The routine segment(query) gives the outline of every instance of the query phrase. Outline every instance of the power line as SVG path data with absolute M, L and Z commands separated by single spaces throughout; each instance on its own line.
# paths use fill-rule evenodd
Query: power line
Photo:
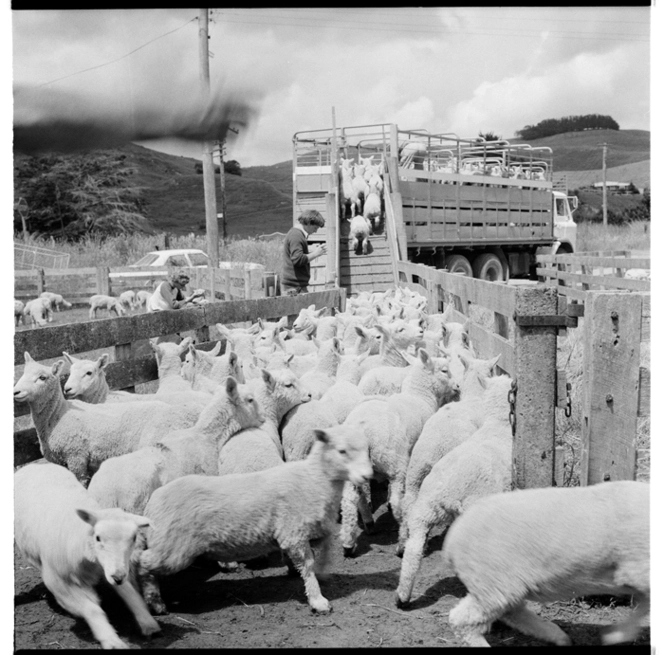
M 421 29 L 409 29 L 404 26 L 390 23 L 381 23 L 371 22 L 370 26 L 371 32 L 392 32 L 443 35 L 457 34 L 464 35 L 495 36 L 503 37 L 510 36 L 532 38 L 541 38 L 542 33 L 508 32 L 509 28 L 499 31 L 489 31 L 483 32 L 455 30 L 442 28 L 433 30 Z M 335 27 L 347 30 L 369 30 L 369 24 L 361 25 L 353 23 L 336 22 L 328 19 L 323 22 L 293 23 L 285 22 L 276 23 L 273 21 L 282 19 L 291 20 L 287 17 L 275 16 L 264 16 L 267 20 L 239 20 L 226 17 L 242 15 L 223 12 L 224 22 L 238 24 L 279 26 L 296 28 L 300 27 Z M 580 34 L 587 39 L 595 41 L 600 40 L 638 42 L 645 43 L 649 42 L 649 34 L 624 34 L 610 33 L 606 36 L 601 36 L 588 32 L 579 32 L 546 30 L 546 34 L 552 38 L 578 39 Z M 311 20 L 306 17 L 300 18 L 294 17 L 295 20 Z M 382 28 L 378 25 L 385 25 L 390 27 Z M 638 38 L 625 38 L 630 36 Z M 558 36 L 565 34 L 569 36 Z
M 175 29 L 161 35 L 149 41 L 126 54 L 114 60 L 76 72 L 50 81 L 37 85 L 37 87 L 41 87 L 70 78 L 71 77 L 115 63 L 131 55 L 154 42 L 183 28 L 190 23 L 198 20 L 198 17 L 195 17 L 181 26 Z

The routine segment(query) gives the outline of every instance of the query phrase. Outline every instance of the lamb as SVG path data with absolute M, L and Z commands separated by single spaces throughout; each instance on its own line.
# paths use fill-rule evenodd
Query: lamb
M 408 537 L 405 543 L 400 580 L 397 592 L 397 603 L 400 607 L 409 601 L 415 578 L 420 566 L 427 537 L 433 526 L 440 526 L 444 531 L 455 518 L 473 504 L 477 499 L 490 494 L 510 491 L 512 481 L 512 432 L 509 420 L 509 404 L 506 399 L 511 386 L 510 376 L 499 376 L 487 380 L 485 403 L 487 418 L 480 429 L 437 462 L 423 481 L 418 494 L 405 519 Z M 399 542 L 404 542 L 401 533 Z
M 62 308 L 69 309 L 72 307 L 72 304 L 65 300 L 62 295 L 51 292 L 45 291 L 39 295 L 43 298 L 47 298 L 50 302 L 51 310 L 60 312 Z
M 296 332 L 301 332 L 313 326 L 313 330 L 310 334 L 312 338 L 315 337 L 320 341 L 327 340 L 337 336 L 338 321 L 336 311 L 332 309 L 332 315 L 327 315 L 328 308 L 324 307 L 316 311 L 314 303 L 307 308 L 302 308 L 293 323 L 293 330 Z
M 500 356 L 487 360 L 468 358 L 462 355 L 462 360 L 467 367 L 460 388 L 460 401 L 446 404 L 427 420 L 412 450 L 407 469 L 403 502 L 403 512 L 407 517 L 418 494 L 423 481 L 437 462 L 458 445 L 470 437 L 481 427 L 487 416 L 482 399 L 487 385 L 486 379 L 492 375 Z M 407 535 L 407 521 L 403 521 L 401 527 L 397 554 L 401 556 Z
M 368 238 L 372 233 L 372 229 L 371 224 L 367 218 L 361 214 L 355 214 L 350 220 L 350 227 L 351 247 L 355 254 L 368 254 L 368 250 L 370 243 Z
M 15 328 L 16 326 L 17 328 L 22 321 L 24 325 L 26 324 L 24 312 L 24 308 L 25 306 L 23 302 L 15 299 L 14 303 Z
M 329 602 L 321 593 L 315 574 L 324 574 L 328 563 L 331 540 L 335 530 L 343 486 L 347 479 L 358 485 L 368 481 L 372 474 L 366 439 L 361 430 L 340 426 L 327 430 L 317 430 L 315 444 L 306 460 L 288 463 L 257 472 L 219 476 L 186 476 L 155 490 L 144 513 L 154 523 L 147 533 L 147 549 L 140 554 L 139 571 L 145 600 L 154 614 L 162 614 L 168 611 L 161 599 L 156 576 L 173 574 L 188 567 L 199 554 L 207 553 L 219 561 L 244 561 L 281 549 L 301 573 L 310 609 L 324 614 L 332 611 Z M 315 559 L 310 543 L 320 544 L 320 550 Z
M 130 562 L 138 532 L 150 525 L 148 519 L 115 509 L 101 509 L 71 472 L 60 465 L 42 461 L 21 467 L 14 475 L 14 535 L 17 548 L 40 573 L 45 584 L 60 606 L 73 615 L 84 619 L 103 648 L 129 648 L 119 637 L 100 606 L 100 600 L 94 587 L 104 579 L 122 599 L 136 620 L 142 635 L 150 636 L 160 631 L 160 626 L 150 614 L 144 600 L 134 585 Z
M 358 191 L 354 188 L 352 178 L 352 172 L 349 166 L 342 164 L 340 171 L 341 178 L 340 193 L 340 206 L 343 217 L 347 217 L 349 208 L 351 217 L 356 215 L 360 202 Z
M 24 324 L 26 317 L 30 319 L 31 326 L 38 326 L 42 327 L 53 321 L 52 312 L 50 308 L 50 302 L 44 298 L 37 298 L 26 302 L 23 310 Z
M 369 443 L 372 465 L 380 478 L 389 480 L 389 499 L 391 510 L 397 522 L 401 522 L 401 499 L 403 495 L 408 461 L 412 448 L 426 421 L 441 405 L 458 398 L 459 386 L 450 379 L 448 374 L 443 374 L 425 350 L 419 349 L 418 358 L 402 385 L 402 392 L 385 399 L 372 398 L 366 400 L 353 409 L 343 425 L 366 424 L 365 432 Z M 357 515 L 358 491 L 349 487 L 344 495 L 342 527 L 340 534 L 345 555 L 352 556 L 357 540 Z
M 237 432 L 245 428 L 261 426 L 263 416 L 252 391 L 244 385 L 240 385 L 231 376 L 212 396 L 195 424 L 187 429 L 166 430 L 162 437 L 149 446 L 105 460 L 90 480 L 89 491 L 103 507 L 116 507 L 136 513 L 142 513 L 153 491 L 174 479 L 189 474 L 215 475 L 217 471 L 217 460 L 221 446 Z
M 128 312 L 129 311 L 137 308 L 138 306 L 137 299 L 135 291 L 130 289 L 123 292 L 119 295 L 118 299 L 123 308 Z
M 92 319 L 96 318 L 96 314 L 99 309 L 106 309 L 110 317 L 113 312 L 118 317 L 125 315 L 125 311 L 118 298 L 102 294 L 95 294 L 89 298 L 90 307 L 89 314 L 89 318 Z
M 373 222 L 375 228 L 379 225 L 382 213 L 381 204 L 381 200 L 376 183 L 372 181 L 369 185 L 369 191 L 365 199 L 364 204 L 363 213 L 368 222 L 374 221 Z
M 339 424 L 343 423 L 354 407 L 364 400 L 365 396 L 359 389 L 358 385 L 361 373 L 361 366 L 370 353 L 367 349 L 364 353 L 342 362 L 339 366 L 335 382 L 323 395 L 320 399 L 322 404 L 330 409 L 336 420 Z
M 142 307 L 147 308 L 147 302 L 152 295 L 152 293 L 146 290 L 142 289 L 136 292 L 136 310 Z
M 244 370 L 236 353 L 229 347 L 224 355 L 218 356 L 221 346 L 221 341 L 209 352 L 197 350 L 192 342 L 188 344 L 188 351 L 183 365 L 180 372 L 181 376 L 190 383 L 192 389 L 198 391 L 204 391 L 212 393 L 228 376 L 232 376 L 241 383 L 245 382 Z
M 243 473 L 261 470 L 284 463 L 283 449 L 279 435 L 278 428 L 285 414 L 294 407 L 311 400 L 311 395 L 305 391 L 296 376 L 288 370 L 269 372 L 263 369 L 261 378 L 251 382 L 250 386 L 266 421 L 259 427 L 245 428 L 226 441 L 219 450 L 218 465 L 218 474 Z
M 356 199 L 356 214 L 354 215 L 362 214 L 364 201 L 369 191 L 368 185 L 364 178 L 365 166 L 356 164 L 353 168 L 353 176 L 351 180 L 354 195 Z
M 28 403 L 39 441 L 42 454 L 47 460 L 67 467 L 86 487 L 91 476 L 104 460 L 155 442 L 167 432 L 193 425 L 199 415 L 184 411 L 181 407 L 158 401 L 147 401 L 140 403 L 89 404 L 76 400 L 65 400 L 59 378 L 65 360 L 59 360 L 50 366 L 39 364 L 25 351 L 25 371 L 14 387 L 14 401 Z
M 557 625 L 540 617 L 526 606 L 528 600 L 546 603 L 591 594 L 632 594 L 639 605 L 625 622 L 603 628 L 602 641 L 607 645 L 633 641 L 638 637 L 640 620 L 648 614 L 650 601 L 649 502 L 650 488 L 648 483 L 631 481 L 611 481 L 584 487 L 528 489 L 493 495 L 479 500 L 451 525 L 442 550 L 443 563 L 467 586 L 468 594 L 449 613 L 449 623 L 456 634 L 471 646 L 489 646 L 484 636 L 496 619 L 525 633 L 558 645 L 571 645 L 571 639 Z
M 313 369 L 306 372 L 300 377 L 301 382 L 304 388 L 311 393 L 312 399 L 320 399 L 325 392 L 334 384 L 340 360 L 343 353 L 343 345 L 339 339 L 335 337 L 330 340 L 323 342 L 320 347 L 317 361 Z
M 338 425 L 337 418 L 330 405 L 319 400 L 312 400 L 307 403 L 298 405 L 287 412 L 280 427 L 280 432 L 285 462 L 289 462 L 301 460 L 306 458 L 316 440 L 315 429 L 326 429 Z

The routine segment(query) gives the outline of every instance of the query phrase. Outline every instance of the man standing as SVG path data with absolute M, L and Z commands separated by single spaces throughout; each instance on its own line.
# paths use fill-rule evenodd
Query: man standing
M 308 292 L 307 286 L 310 279 L 310 261 L 327 254 L 326 244 L 321 244 L 315 247 L 309 252 L 307 240 L 308 236 L 315 233 L 320 227 L 324 227 L 326 221 L 317 210 L 306 210 L 297 219 L 299 224 L 290 229 L 284 240 L 281 288 L 283 295 L 295 295 Z

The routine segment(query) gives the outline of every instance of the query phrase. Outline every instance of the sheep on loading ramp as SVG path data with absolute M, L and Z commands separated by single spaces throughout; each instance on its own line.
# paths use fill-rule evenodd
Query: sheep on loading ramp
M 21 467 L 14 475 L 14 535 L 17 548 L 40 573 L 45 585 L 54 596 L 59 605 L 73 615 L 86 621 L 96 639 L 104 649 L 129 647 L 118 636 L 101 607 L 95 586 L 103 581 L 109 584 L 123 600 L 136 620 L 142 635 L 149 636 L 160 631 L 160 627 L 150 614 L 134 583 L 130 560 L 139 530 L 149 526 L 149 519 L 114 509 L 101 509 L 71 472 L 60 465 L 42 461 Z
M 530 489 L 492 495 L 479 500 L 452 524 L 443 545 L 442 558 L 445 569 L 458 577 L 468 589 L 468 594 L 450 611 L 449 622 L 455 633 L 471 646 L 488 646 L 485 636 L 494 620 L 498 620 L 524 633 L 558 645 L 571 645 L 571 638 L 555 624 L 540 617 L 526 606 L 528 600 L 545 603 L 587 595 L 633 595 L 638 607 L 625 622 L 603 628 L 602 640 L 606 645 L 633 641 L 639 634 L 640 620 L 648 615 L 650 598 L 649 507 L 650 484 L 631 481 L 613 481 L 582 487 Z
M 145 514 L 154 523 L 147 533 L 147 549 L 140 554 L 139 571 L 144 598 L 154 614 L 161 614 L 167 611 L 161 597 L 155 576 L 173 574 L 189 566 L 196 557 L 205 553 L 220 561 L 244 561 L 282 549 L 302 575 L 309 604 L 315 612 L 328 613 L 331 609 L 328 600 L 322 596 L 316 575 L 324 574 L 339 511 L 343 485 L 347 479 L 360 486 L 372 477 L 367 441 L 361 429 L 338 426 L 316 432 L 316 442 L 307 459 L 251 473 L 213 477 L 187 476 L 174 481 L 155 491 L 146 508 Z M 311 546 L 312 541 L 321 547 L 315 559 Z

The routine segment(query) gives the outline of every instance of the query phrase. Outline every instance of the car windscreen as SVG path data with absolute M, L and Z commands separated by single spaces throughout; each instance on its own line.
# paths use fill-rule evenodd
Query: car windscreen
M 201 253 L 190 253 L 189 258 L 191 261 L 192 266 L 205 266 L 209 264 L 209 259 L 206 254 Z
M 135 263 L 134 266 L 149 266 L 153 264 L 157 260 L 159 256 L 158 254 L 147 254 Z

